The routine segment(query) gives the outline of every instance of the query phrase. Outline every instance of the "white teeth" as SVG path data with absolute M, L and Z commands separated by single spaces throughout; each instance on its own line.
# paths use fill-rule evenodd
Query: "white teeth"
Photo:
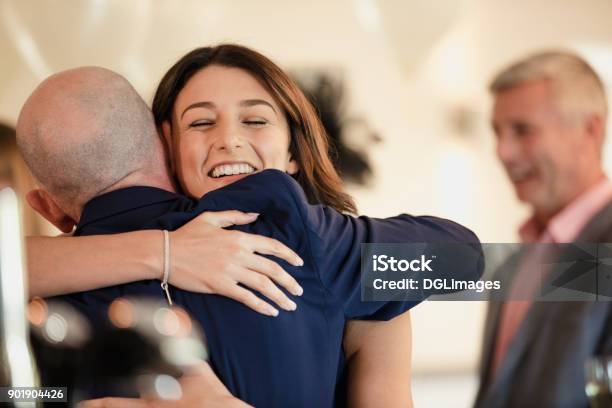
M 214 168 L 211 172 L 212 178 L 217 178 L 222 176 L 242 174 L 251 174 L 256 170 L 248 164 L 244 163 L 239 163 L 237 164 L 221 165 Z

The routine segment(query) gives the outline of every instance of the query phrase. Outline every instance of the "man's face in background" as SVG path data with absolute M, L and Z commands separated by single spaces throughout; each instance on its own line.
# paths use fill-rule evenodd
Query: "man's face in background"
M 492 117 L 492 123 L 497 142 L 496 152 L 506 171 L 520 201 L 530 204 L 537 213 L 553 214 L 572 200 L 580 191 L 579 163 L 584 163 L 586 151 L 585 141 L 578 126 L 573 126 L 564 117 L 554 98 L 552 84 L 547 80 L 536 80 L 523 83 L 496 94 Z

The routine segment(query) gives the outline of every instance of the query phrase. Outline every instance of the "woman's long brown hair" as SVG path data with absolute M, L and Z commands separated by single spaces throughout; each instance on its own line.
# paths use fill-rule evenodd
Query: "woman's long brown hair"
M 341 212 L 356 213 L 356 207 L 352 198 L 344 192 L 341 180 L 329 157 L 330 149 L 328 139 L 322 124 L 314 108 L 300 89 L 288 75 L 268 58 L 257 52 L 246 47 L 232 44 L 224 44 L 219 46 L 197 48 L 184 56 L 166 73 L 160 82 L 154 97 L 152 108 L 157 128 L 161 132 L 163 123 L 172 123 L 172 114 L 177 97 L 189 79 L 199 71 L 207 66 L 216 65 L 242 69 L 248 72 L 260 82 L 284 110 L 289 126 L 291 139 L 289 149 L 293 159 L 298 163 L 299 171 L 294 176 L 305 192 L 309 202 L 329 206 Z

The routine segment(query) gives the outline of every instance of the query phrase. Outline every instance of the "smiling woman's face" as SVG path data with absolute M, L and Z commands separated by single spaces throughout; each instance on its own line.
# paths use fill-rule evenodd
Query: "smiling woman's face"
M 176 168 L 185 192 L 194 197 L 198 197 L 263 169 L 277 169 L 293 174 L 297 172 L 297 166 L 289 152 L 290 136 L 289 127 L 284 113 L 264 87 L 252 76 L 242 69 L 211 65 L 196 73 L 179 93 L 173 110 L 172 138 L 178 138 Z

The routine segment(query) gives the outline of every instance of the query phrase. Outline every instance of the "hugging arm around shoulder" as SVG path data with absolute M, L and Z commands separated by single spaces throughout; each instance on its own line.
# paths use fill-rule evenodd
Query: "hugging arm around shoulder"
M 461 280 L 479 280 L 484 268 L 484 257 L 478 237 L 468 228 L 449 220 L 431 216 L 413 216 L 405 214 L 383 219 L 364 216 L 356 217 L 339 213 L 335 210 L 325 206 L 308 204 L 307 200 L 298 184 L 288 176 L 281 174 L 300 210 L 309 239 L 311 252 L 323 284 L 332 294 L 336 291 L 346 294 L 349 288 L 350 297 L 341 300 L 347 319 L 389 320 L 418 303 L 400 302 L 361 302 L 360 280 L 361 244 L 365 243 L 390 244 L 422 244 L 434 246 L 441 244 L 440 249 L 449 248 L 436 276 L 446 276 Z
M 451 221 L 434 217 L 414 217 L 406 214 L 384 219 L 343 215 L 328 207 L 308 204 L 298 184 L 282 174 L 302 215 L 309 239 L 312 256 L 317 259 L 316 263 L 321 281 L 332 294 L 331 299 L 337 299 L 342 303 L 347 322 L 343 344 L 348 361 L 347 400 L 350 406 L 357 407 L 378 405 L 393 407 L 411 407 L 411 326 L 409 313 L 404 313 L 418 302 L 365 302 L 361 301 L 360 270 L 362 243 L 434 243 L 470 244 L 455 254 L 455 262 L 449 259 L 455 277 L 461 279 L 479 279 L 484 267 L 483 256 L 479 241 L 475 234 L 468 229 Z M 334 292 L 341 293 L 348 297 L 338 299 Z

